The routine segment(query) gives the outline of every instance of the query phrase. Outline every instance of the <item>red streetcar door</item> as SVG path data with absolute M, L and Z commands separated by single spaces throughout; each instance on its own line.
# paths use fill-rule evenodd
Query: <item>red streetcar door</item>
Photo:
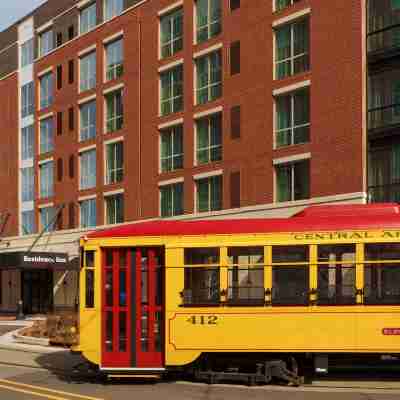
M 131 249 L 121 248 L 115 249 L 104 249 L 102 255 L 102 364 L 102 368 L 126 368 L 131 366 L 131 308 L 132 302 L 131 287 L 132 259 L 134 255 Z
M 136 251 L 136 324 L 136 368 L 159 368 L 163 367 L 163 303 L 164 299 L 163 292 L 164 271 L 163 264 L 163 250 L 159 248 L 138 248 Z

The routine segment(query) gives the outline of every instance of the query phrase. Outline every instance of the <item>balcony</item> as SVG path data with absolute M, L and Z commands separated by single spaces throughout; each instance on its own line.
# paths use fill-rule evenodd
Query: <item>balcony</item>
M 387 106 L 372 108 L 368 110 L 368 127 L 370 131 L 379 131 L 391 128 L 400 125 L 400 103 L 392 104 Z
M 370 137 L 386 135 L 388 134 L 392 135 L 400 132 L 400 69 L 394 67 L 385 69 L 381 72 L 377 73 L 373 73 L 369 76 L 368 83 L 368 128 Z
M 400 183 L 393 183 L 389 184 L 374 186 L 369 186 L 368 191 L 368 199 L 369 203 L 393 202 L 400 203 Z
M 400 8 L 397 9 L 393 4 L 391 0 L 369 0 L 368 11 L 369 15 L 367 41 L 368 57 L 370 63 L 372 63 L 385 59 L 400 55 Z

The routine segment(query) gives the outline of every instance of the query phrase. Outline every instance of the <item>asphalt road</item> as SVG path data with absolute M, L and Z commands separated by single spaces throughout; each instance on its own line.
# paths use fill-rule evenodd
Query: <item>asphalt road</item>
M 400 390 L 384 392 L 379 390 L 353 389 L 333 389 L 300 387 L 302 388 L 272 387 L 267 386 L 251 388 L 241 386 L 223 385 L 213 385 L 178 382 L 169 383 L 163 382 L 114 381 L 106 383 L 84 380 L 72 380 L 67 376 L 57 375 L 48 371 L 14 366 L 0 365 L 0 400 L 30 400 L 34 399 L 69 400 L 126 400 L 215 400 L 240 400 L 244 399 L 255 400 L 320 400 L 322 395 L 325 400 L 337 400 L 340 395 L 340 400 L 399 400 Z

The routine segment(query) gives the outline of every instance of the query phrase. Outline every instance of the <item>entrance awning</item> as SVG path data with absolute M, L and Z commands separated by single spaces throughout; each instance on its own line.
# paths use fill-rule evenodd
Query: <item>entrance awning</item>
M 78 257 L 69 260 L 68 253 L 35 252 L 10 252 L 8 253 L 0 253 L 0 269 L 6 269 L 10 270 L 21 269 L 39 269 L 66 270 L 79 270 L 79 261 Z

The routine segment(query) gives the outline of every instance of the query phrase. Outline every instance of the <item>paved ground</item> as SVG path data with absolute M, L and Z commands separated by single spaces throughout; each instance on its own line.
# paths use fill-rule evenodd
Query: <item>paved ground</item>
M 344 390 L 304 388 L 262 387 L 251 388 L 227 385 L 216 385 L 210 386 L 205 384 L 153 382 L 121 381 L 115 381 L 111 383 L 92 382 L 84 380 L 76 381 L 70 381 L 68 377 L 54 374 L 50 372 L 41 370 L 35 370 L 19 367 L 1 367 L 0 372 L 0 398 L 6 400 L 31 400 L 35 398 L 58 400 L 74 400 L 78 399 L 95 400 L 130 400 L 134 399 L 143 400 L 240 400 L 244 399 L 255 400 L 320 400 L 322 396 L 326 400 L 355 400 L 399 400 L 399 391 L 387 394 L 378 391 Z
M 8 325 L 1 326 L 0 324 L 0 336 L 1 336 L 9 332 L 11 332 L 17 330 L 21 328 L 20 326 Z
M 137 400 L 240 400 L 244 399 L 255 400 L 320 400 L 322 396 L 326 400 L 364 400 L 396 400 L 400 398 L 400 383 L 377 382 L 374 389 L 362 387 L 356 389 L 344 388 L 340 389 L 329 387 L 328 382 L 321 382 L 319 387 L 305 387 L 297 388 L 269 386 L 250 388 L 237 385 L 212 385 L 184 382 L 148 381 L 129 380 L 123 379 L 104 382 L 90 375 L 74 372 L 74 367 L 82 361 L 79 356 L 73 356 L 68 350 L 45 348 L 36 346 L 24 345 L 17 346 L 10 344 L 9 333 L 17 327 L 10 322 L 6 324 L 0 324 L 0 351 L 0 400 L 27 400 L 38 399 L 61 400 Z M 352 386 L 347 382 L 342 382 L 342 386 Z M 338 383 L 330 383 L 330 386 L 338 386 Z M 376 389 L 381 387 L 387 388 L 384 390 Z

